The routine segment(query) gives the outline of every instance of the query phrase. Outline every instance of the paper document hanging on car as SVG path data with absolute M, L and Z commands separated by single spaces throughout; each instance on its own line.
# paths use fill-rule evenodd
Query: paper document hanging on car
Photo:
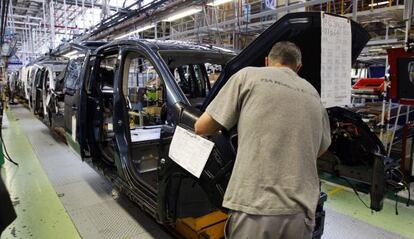
M 170 146 L 169 153 L 169 157 L 178 164 L 192 174 L 198 178 L 199 178 L 209 157 L 214 146 L 214 143 L 187 130 L 181 127 L 177 126 Z
M 322 13 L 321 20 L 321 100 L 325 107 L 342 106 L 351 104 L 351 73 L 352 61 L 351 57 L 352 53 L 352 39 L 351 24 L 349 20 L 345 18 L 333 16 Z

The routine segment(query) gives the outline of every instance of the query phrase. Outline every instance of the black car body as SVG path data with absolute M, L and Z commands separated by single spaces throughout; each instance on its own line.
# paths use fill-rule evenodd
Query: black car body
M 217 209 L 209 200 L 208 196 L 194 178 L 176 164 L 172 164 L 168 158 L 168 151 L 177 121 L 177 103 L 182 102 L 187 105 L 201 108 L 204 99 L 211 90 L 212 78 L 207 72 L 206 63 L 213 65 L 223 65 L 235 56 L 231 51 L 210 46 L 179 42 L 136 41 L 128 40 L 126 41 L 116 41 L 99 48 L 92 54 L 85 58 L 85 65 L 80 77 L 82 81 L 75 130 L 73 121 L 66 130 L 71 133 L 67 141 L 75 138 L 79 144 L 82 157 L 89 160 L 113 180 L 120 190 L 126 193 L 161 223 L 174 223 L 175 219 L 190 216 L 194 217 L 204 215 Z M 159 134 L 158 139 L 144 140 L 136 139 L 134 133 L 157 130 Z M 193 197 L 184 197 L 184 195 L 193 195 Z
M 138 40 L 115 41 L 86 54 L 79 76 L 80 81 L 79 98 L 75 107 L 70 107 L 73 102 L 65 104 L 65 127 L 68 134 L 68 140 L 74 146 L 78 145 L 82 158 L 91 163 L 112 180 L 115 186 L 122 191 L 163 224 L 173 224 L 177 218 L 200 216 L 221 208 L 224 193 L 232 171 L 237 148 L 237 130 L 224 130 L 209 139 L 215 142 L 215 147 L 200 178 L 195 178 L 168 157 L 169 147 L 176 125 L 193 131 L 194 123 L 231 76 L 239 70 L 247 66 L 264 66 L 266 57 L 274 43 L 286 40 L 294 42 L 301 48 L 303 56 L 303 67 L 299 74 L 313 85 L 316 89 L 320 91 L 320 58 L 321 26 L 320 13 L 307 12 L 287 14 L 259 36 L 238 55 L 214 47 L 187 43 Z M 383 146 L 374 133 L 363 123 L 358 115 L 343 108 L 336 107 L 328 109 L 332 127 L 333 141 L 329 152 L 318 161 L 319 170 L 324 172 L 354 180 L 371 187 L 371 209 L 381 210 L 386 184 L 385 179 L 389 170 L 395 167 L 395 162 L 386 158 Z M 352 60 L 355 60 L 369 39 L 368 33 L 357 24 L 352 21 Z M 205 67 L 207 63 L 224 66 L 223 70 L 213 86 Z M 358 130 L 358 135 L 352 135 L 349 131 L 349 125 Z M 66 111 L 70 109 L 77 109 L 76 114 Z M 343 137 L 345 132 L 351 137 Z
M 46 114 L 48 116 L 46 120 L 50 127 L 57 129 L 58 128 L 65 128 L 66 121 L 70 121 L 73 117 L 66 117 L 69 119 L 65 121 L 64 114 L 73 115 L 74 110 L 76 113 L 77 105 L 77 100 L 79 97 L 79 89 L 80 81 L 79 77 L 85 57 L 86 52 L 95 50 L 98 47 L 106 44 L 106 42 L 100 41 L 86 41 L 79 44 L 70 44 L 66 50 L 70 50 L 72 54 L 70 57 L 65 57 L 65 67 L 64 74 L 54 82 L 53 87 L 48 87 L 49 90 L 44 93 L 47 103 L 45 109 Z M 47 81 L 43 85 L 48 86 Z

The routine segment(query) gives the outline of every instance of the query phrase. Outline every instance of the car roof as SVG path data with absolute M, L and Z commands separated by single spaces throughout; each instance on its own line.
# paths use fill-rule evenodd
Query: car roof
M 109 42 L 103 41 L 84 41 L 78 44 L 80 45 L 91 48 L 97 48 L 108 43 Z
M 213 53 L 224 54 L 236 54 L 232 51 L 224 48 L 217 47 L 212 45 L 204 44 L 200 44 L 187 41 L 164 40 L 142 39 L 130 39 L 126 40 L 116 40 L 110 43 L 105 45 L 98 49 L 105 48 L 111 46 L 117 45 L 132 46 L 140 44 L 144 44 L 149 47 L 155 51 L 196 51 Z

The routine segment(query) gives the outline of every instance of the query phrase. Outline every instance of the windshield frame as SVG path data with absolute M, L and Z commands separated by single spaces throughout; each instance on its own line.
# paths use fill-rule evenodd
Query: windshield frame
M 209 63 L 218 65 L 222 65 L 222 70 L 224 70 L 225 65 L 230 61 L 237 55 L 233 52 L 229 51 L 229 52 L 220 51 L 214 48 L 210 51 L 206 50 L 182 49 L 178 50 L 177 49 L 171 50 L 158 50 L 157 53 L 163 61 L 163 62 L 167 67 L 169 69 L 191 64 L 202 64 Z M 169 58 L 184 58 L 190 55 L 192 56 L 192 60 L 182 61 L 181 60 L 182 64 L 172 65 Z M 182 96 L 186 98 L 187 102 L 182 102 L 194 107 L 190 102 L 190 98 L 186 96 L 182 89 L 179 85 L 174 76 L 173 73 L 169 72 L 171 75 L 174 82 L 177 86 L 181 92 Z M 208 98 L 212 91 L 210 90 L 203 101 L 204 102 Z M 201 61 L 195 61 L 195 59 L 206 59 Z

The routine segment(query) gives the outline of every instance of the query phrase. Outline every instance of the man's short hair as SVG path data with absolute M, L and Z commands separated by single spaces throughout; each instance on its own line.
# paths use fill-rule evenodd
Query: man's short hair
M 284 65 L 294 66 L 298 66 L 302 64 L 302 57 L 300 49 L 294 43 L 286 41 L 280 41 L 282 42 L 277 42 L 272 48 L 268 56 L 269 60 L 278 62 Z

